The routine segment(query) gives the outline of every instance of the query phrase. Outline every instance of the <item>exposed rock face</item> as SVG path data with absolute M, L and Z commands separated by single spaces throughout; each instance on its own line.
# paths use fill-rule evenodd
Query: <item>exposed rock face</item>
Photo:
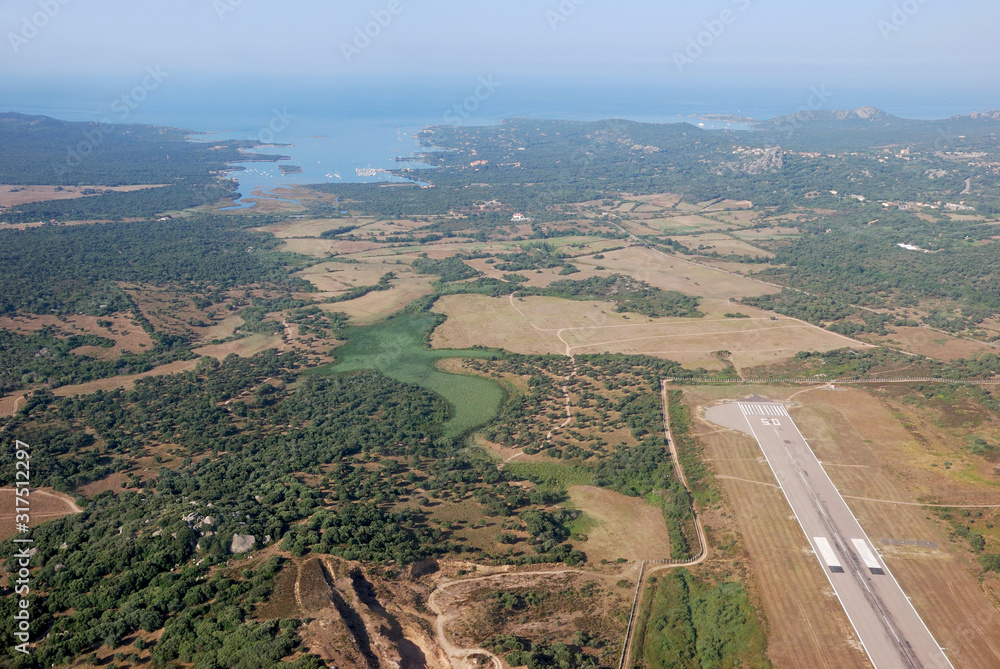
M 993 111 L 983 112 L 974 112 L 968 117 L 975 120 L 983 119 L 981 120 L 1000 120 L 1000 111 L 994 110 Z
M 252 550 L 256 542 L 256 538 L 252 535 L 235 534 L 232 540 L 230 549 L 231 553 L 236 554 L 244 553 Z
M 784 163 L 784 151 L 779 147 L 767 148 L 763 155 L 756 159 L 745 164 L 743 170 L 745 173 L 753 175 L 782 170 Z
M 841 112 L 841 119 L 853 116 L 861 119 L 872 120 L 881 120 L 889 118 L 891 115 L 874 107 L 868 106 L 845 112 Z

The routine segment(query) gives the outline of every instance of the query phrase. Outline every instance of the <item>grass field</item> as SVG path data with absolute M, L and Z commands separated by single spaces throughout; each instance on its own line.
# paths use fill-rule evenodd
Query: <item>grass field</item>
M 626 227 L 638 235 L 659 234 L 667 234 L 678 235 L 726 229 L 729 225 L 702 216 L 694 215 L 642 218 L 637 218 L 627 222 Z
M 63 517 L 81 511 L 70 496 L 46 488 L 32 489 L 29 497 L 30 507 L 30 526 L 35 526 L 45 522 Z M 11 488 L 2 488 L 0 492 L 0 541 L 4 541 L 15 534 L 15 513 L 25 513 L 23 509 L 19 511 L 15 508 L 15 491 Z
M 979 353 L 987 351 L 996 352 L 996 346 L 990 346 L 939 332 L 923 327 L 896 327 L 894 333 L 885 338 L 889 345 L 900 347 L 907 351 L 941 360 L 953 360 L 959 358 L 969 358 Z
M 739 369 L 789 358 L 801 350 L 828 350 L 860 346 L 844 337 L 780 315 L 772 321 L 769 312 L 731 305 L 726 301 L 706 299 L 701 308 L 708 315 L 703 319 L 673 318 L 650 319 L 636 314 L 617 314 L 614 304 L 546 297 L 510 298 L 492 298 L 476 295 L 456 295 L 442 298 L 434 308 L 450 318 L 434 332 L 433 344 L 443 348 L 466 348 L 477 344 L 527 354 L 576 354 L 609 352 L 616 353 L 645 354 L 677 361 L 691 368 L 722 369 L 726 365 L 714 353 L 728 350 Z M 739 311 L 752 318 L 725 318 L 724 313 Z
M 691 295 L 716 298 L 725 300 L 776 293 L 779 289 L 755 281 L 691 263 L 678 256 L 668 256 L 643 247 L 636 246 L 608 253 L 604 259 L 581 258 L 573 263 L 582 269 L 603 265 L 609 271 L 623 273 L 665 290 L 674 290 Z
M 453 407 L 453 415 L 444 427 L 446 436 L 458 437 L 475 428 L 486 424 L 497 415 L 503 398 L 503 391 L 499 385 L 482 377 L 445 373 L 435 367 L 436 361 L 447 358 L 490 357 L 492 353 L 475 350 L 433 350 L 425 347 L 423 340 L 435 321 L 433 316 L 404 313 L 372 326 L 351 328 L 347 332 L 348 343 L 336 351 L 338 363 L 320 369 L 315 373 L 340 373 L 365 369 L 374 369 L 391 378 L 427 389 L 443 397 Z
M 707 233 L 702 235 L 673 237 L 674 240 L 692 251 L 708 253 L 714 252 L 723 255 L 732 255 L 762 257 L 772 258 L 774 254 L 756 247 L 746 242 L 723 233 Z
M 166 185 L 135 185 L 110 187 L 106 186 L 48 186 L 0 185 L 0 208 L 19 206 L 23 204 L 92 197 L 108 192 L 131 192 L 162 187 Z M 84 190 L 97 192 L 88 195 L 84 195 Z
M 992 464 L 968 451 L 970 433 L 996 440 L 998 418 L 983 410 L 976 412 L 959 398 L 925 399 L 902 386 L 877 391 L 755 387 L 751 390 L 700 387 L 684 389 L 689 403 L 704 407 L 723 399 L 736 399 L 752 394 L 799 404 L 791 412 L 797 424 L 933 634 L 957 668 L 1000 666 L 1000 615 L 987 579 L 980 583 L 980 570 L 967 541 L 957 537 L 920 502 L 959 504 L 1000 504 L 1000 483 L 992 472 Z M 752 438 L 700 421 L 701 437 L 745 542 L 770 626 L 770 654 L 776 667 L 825 667 L 864 666 L 864 655 L 849 624 L 759 450 Z M 936 547 L 894 546 L 882 542 L 883 538 L 933 542 Z M 988 517 L 978 524 L 994 552 L 999 544 L 990 534 Z
M 397 312 L 412 301 L 433 293 L 432 277 L 419 276 L 393 281 L 392 289 L 384 291 L 375 291 L 354 300 L 319 306 L 327 312 L 342 312 L 350 316 L 352 325 L 374 324 Z
M 570 505 L 584 513 L 583 520 L 587 522 L 580 528 L 570 528 L 576 533 L 587 535 L 587 540 L 574 545 L 587 554 L 589 563 L 596 563 L 603 559 L 613 561 L 622 558 L 632 561 L 663 559 L 671 555 L 668 533 L 662 510 L 640 498 L 629 497 L 617 492 L 592 486 L 569 486 Z

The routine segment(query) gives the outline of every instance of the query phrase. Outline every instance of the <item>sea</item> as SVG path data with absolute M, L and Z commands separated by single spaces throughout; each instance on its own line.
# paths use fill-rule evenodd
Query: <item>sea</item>
M 270 194 L 281 186 L 339 182 L 348 183 L 400 180 L 385 170 L 426 166 L 408 159 L 420 148 L 415 134 L 433 125 L 493 125 L 514 117 L 592 121 L 614 118 L 653 123 L 688 123 L 708 129 L 748 129 L 738 118 L 766 119 L 808 108 L 843 109 L 872 105 L 906 118 L 932 119 L 998 108 L 999 102 L 975 91 L 945 96 L 934 90 L 839 89 L 822 86 L 755 87 L 734 85 L 668 86 L 591 81 L 527 81 L 492 75 L 415 80 L 411 78 L 350 79 L 270 77 L 192 80 L 149 68 L 147 72 L 105 78 L 39 80 L 29 77 L 7 77 L 0 89 L 0 110 L 43 115 L 65 120 L 163 125 L 189 130 L 191 141 L 256 140 L 266 144 L 254 152 L 288 157 L 284 161 L 235 163 L 230 176 L 238 181 L 240 196 L 233 207 L 254 207 L 253 193 Z M 280 165 L 301 167 L 301 173 L 283 173 Z

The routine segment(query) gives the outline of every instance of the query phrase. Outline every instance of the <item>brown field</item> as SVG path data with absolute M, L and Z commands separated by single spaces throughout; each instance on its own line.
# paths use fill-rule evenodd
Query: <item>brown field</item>
M 997 350 L 997 346 L 990 346 L 921 327 L 897 327 L 894 334 L 889 335 L 885 340 L 891 345 L 896 345 L 910 352 L 945 361 L 961 358 L 968 358 L 978 353 Z
M 590 563 L 598 563 L 602 558 L 612 562 L 622 557 L 632 562 L 668 558 L 671 554 L 668 533 L 662 511 L 642 499 L 629 497 L 613 491 L 592 486 L 572 486 L 568 490 L 572 506 L 584 512 L 584 516 L 597 524 L 584 531 L 589 540 L 579 543 L 578 548 L 586 553 Z
M 727 210 L 725 211 L 711 211 L 713 217 L 721 220 L 734 227 L 739 228 L 747 227 L 755 223 L 758 219 L 758 213 L 752 210 Z
M 447 612 L 447 631 L 453 643 L 462 647 L 490 647 L 493 640 L 500 634 L 570 643 L 578 630 L 585 630 L 608 641 L 600 652 L 600 667 L 614 666 L 625 635 L 626 615 L 632 596 L 631 588 L 615 586 L 614 576 L 557 568 L 534 575 L 528 571 L 465 579 L 438 593 L 437 604 Z M 495 593 L 499 592 L 543 594 L 542 602 L 527 615 L 509 614 L 495 607 Z M 593 594 L 580 598 L 580 591 L 588 591 Z M 469 667 L 481 665 L 453 665 Z
M 13 416 L 15 415 L 17 410 L 26 399 L 25 395 L 19 394 L 1 397 L 0 398 L 0 417 Z
M 674 290 L 690 295 L 728 300 L 748 296 L 757 296 L 779 292 L 777 288 L 752 280 L 693 263 L 680 258 L 661 254 L 643 247 L 631 247 L 606 254 L 605 259 L 581 258 L 573 262 L 582 270 L 601 265 L 609 271 L 626 274 L 665 290 Z M 579 274 L 563 278 L 577 278 Z
M 341 312 L 348 314 L 351 318 L 352 323 L 357 325 L 374 323 L 387 317 L 411 302 L 432 293 L 433 289 L 431 285 L 434 278 L 421 276 L 409 279 L 387 291 L 373 292 L 354 300 L 332 304 L 320 305 L 323 310 L 330 313 Z
M 682 196 L 668 193 L 666 194 L 661 194 L 637 196 L 628 196 L 633 199 L 668 209 L 673 208 L 680 202 Z
M 368 224 L 375 220 L 374 218 L 350 218 L 324 219 L 314 219 L 310 218 L 289 220 L 259 228 L 257 230 L 269 233 L 280 239 L 305 238 L 318 238 L 323 232 L 349 226 L 356 226 L 360 227 Z
M 363 286 L 376 284 L 382 276 L 389 272 L 393 272 L 400 276 L 412 273 L 407 265 L 393 265 L 378 263 L 349 263 L 331 262 L 318 264 L 301 271 L 297 275 L 313 284 L 322 294 L 322 298 L 342 293 L 350 289 Z
M 156 367 L 148 371 L 136 375 L 111 377 L 76 385 L 66 385 L 53 390 L 54 394 L 58 397 L 70 397 L 76 395 L 86 395 L 102 390 L 108 391 L 120 388 L 131 389 L 138 379 L 159 376 L 194 370 L 197 364 L 197 359 L 187 361 L 178 361 Z
M 244 324 L 244 320 L 238 315 L 231 315 L 214 322 L 211 326 L 202 330 L 201 335 L 204 341 L 212 341 L 218 339 L 225 339 L 234 335 L 239 327 Z
M 77 315 L 65 317 L 32 315 L 20 315 L 0 317 L 0 329 L 22 334 L 34 333 L 46 327 L 56 328 L 64 334 L 94 335 L 115 341 L 115 345 L 109 349 L 97 348 L 93 351 L 77 349 L 75 352 L 108 359 L 120 356 L 123 352 L 138 353 L 153 347 L 153 341 L 140 325 L 125 314 L 116 314 L 104 317 Z M 97 320 L 107 320 L 112 322 L 110 329 L 97 325 Z
M 753 209 L 753 203 L 750 201 L 723 200 L 723 201 L 706 207 L 703 211 L 715 213 L 734 210 L 741 211 Z
M 756 247 L 725 234 L 712 233 L 695 236 L 683 236 L 673 237 L 674 240 L 691 250 L 698 251 L 703 250 L 708 253 L 716 252 L 722 255 L 735 255 L 773 258 L 774 254 Z
M 221 360 L 232 353 L 242 357 L 250 357 L 271 348 L 284 349 L 282 338 L 278 335 L 254 334 L 253 335 L 229 342 L 201 347 L 193 351 L 196 355 L 213 357 Z
M 299 238 L 286 239 L 280 250 L 292 253 L 297 253 L 313 257 L 321 257 L 347 255 L 379 248 L 382 246 L 374 242 L 362 241 L 348 241 L 333 239 Z
M 726 223 L 722 223 L 694 214 L 677 216 L 635 219 L 624 222 L 625 227 L 637 234 L 685 234 L 720 230 L 729 227 Z
M 69 496 L 48 488 L 32 488 L 28 500 L 29 525 L 33 527 L 47 521 L 59 518 L 82 511 Z M 15 497 L 15 490 L 11 488 L 1 488 L 0 493 L 0 542 L 17 534 L 14 521 L 17 514 L 26 512 L 22 508 L 16 506 Z
M 796 237 L 800 235 L 800 231 L 796 228 L 792 227 L 775 227 L 771 228 L 760 228 L 735 231 L 734 235 L 752 243 L 759 240 L 788 239 Z
M 92 482 L 78 488 L 78 492 L 82 495 L 89 498 L 101 493 L 110 491 L 116 495 L 126 489 L 125 484 L 128 480 L 128 475 L 119 471 L 100 480 Z
M 183 361 L 175 361 L 136 375 L 120 376 L 97 380 L 81 384 L 62 386 L 52 391 L 57 397 L 70 397 L 77 394 L 84 395 L 93 393 L 99 390 L 131 389 L 138 379 L 179 373 L 194 370 L 198 363 L 198 359 Z M 193 350 L 197 355 L 214 357 L 221 360 L 233 352 L 242 357 L 248 357 L 270 348 L 285 349 L 280 336 L 256 334 L 236 341 L 206 346 Z
M 492 298 L 476 295 L 455 295 L 442 298 L 434 309 L 448 316 L 448 320 L 434 332 L 433 346 L 443 348 L 465 348 L 478 344 L 527 354 L 620 352 L 646 354 L 678 361 L 687 366 L 719 369 L 724 365 L 713 353 L 724 350 L 732 351 L 735 364 L 740 368 L 790 357 L 800 350 L 831 350 L 848 346 L 861 346 L 848 339 L 793 319 L 778 317 L 773 321 L 763 312 L 742 307 L 738 310 L 753 316 L 747 320 L 718 318 L 728 303 L 706 302 L 711 308 L 708 317 L 701 319 L 670 318 L 651 319 L 633 314 L 616 314 L 614 304 L 544 297 L 512 298 Z
M 92 197 L 108 191 L 119 192 L 130 192 L 162 187 L 166 185 L 137 185 L 110 187 L 102 186 L 22 186 L 0 185 L 0 208 L 18 206 L 23 204 Z M 92 189 L 99 192 L 88 195 L 83 194 L 84 189 Z
M 946 527 L 916 501 L 924 498 L 950 504 L 1000 504 L 998 484 L 971 482 L 961 465 L 949 470 L 931 465 L 949 458 L 957 462 L 974 457 L 963 453 L 962 429 L 942 430 L 928 421 L 940 422 L 877 391 L 754 387 L 753 394 L 780 400 L 791 398 L 801 407 L 791 411 L 797 424 L 908 595 L 957 668 L 1000 666 L 1000 611 L 977 581 L 978 568 L 965 542 L 952 543 Z M 745 540 L 770 626 L 770 653 L 776 667 L 824 667 L 867 666 L 851 628 L 755 442 L 750 437 L 704 422 L 703 413 L 696 412 L 703 443 Z M 706 407 L 724 398 L 733 400 L 753 393 L 736 388 L 685 388 L 686 399 L 694 406 Z M 939 548 L 893 547 L 879 542 L 887 538 L 933 541 Z

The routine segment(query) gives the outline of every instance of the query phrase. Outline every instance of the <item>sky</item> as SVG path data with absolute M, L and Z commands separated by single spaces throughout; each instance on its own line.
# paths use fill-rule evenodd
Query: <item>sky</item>
M 287 0 L 5 0 L 0 7 L 0 83 L 77 80 L 109 76 L 135 77 L 151 66 L 178 75 L 218 81 L 253 78 L 297 78 L 314 81 L 438 78 L 444 81 L 491 75 L 516 81 L 599 82 L 640 82 L 644 85 L 702 87 L 791 85 L 868 89 L 918 90 L 943 95 L 972 88 L 1000 101 L 1000 42 L 994 34 L 1000 23 L 1000 4 L 993 0 L 688 0 Z

